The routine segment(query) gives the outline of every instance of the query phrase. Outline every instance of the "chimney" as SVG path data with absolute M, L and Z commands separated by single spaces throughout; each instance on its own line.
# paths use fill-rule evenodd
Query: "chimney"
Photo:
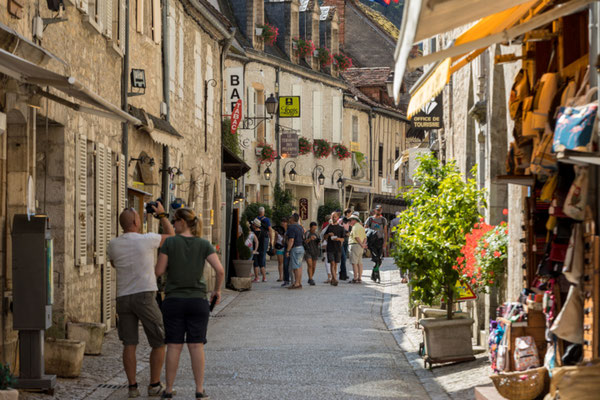
M 312 41 L 317 50 L 320 46 L 319 20 L 320 14 L 320 8 L 316 0 L 302 0 L 300 4 L 300 10 L 299 27 L 300 37 Z M 319 64 L 317 59 L 314 55 L 306 56 L 306 60 L 313 70 L 319 70 Z
M 265 17 L 266 21 L 279 29 L 279 34 L 276 41 L 276 45 L 289 57 L 292 62 L 298 63 L 299 59 L 296 52 L 293 49 L 293 43 L 292 39 L 299 36 L 299 4 L 298 0 L 266 0 L 264 5 Z
M 345 10 L 346 0 L 323 0 L 323 6 L 334 6 L 336 9 L 336 13 L 338 18 L 339 40 L 339 45 L 342 49 L 344 47 L 345 35 Z

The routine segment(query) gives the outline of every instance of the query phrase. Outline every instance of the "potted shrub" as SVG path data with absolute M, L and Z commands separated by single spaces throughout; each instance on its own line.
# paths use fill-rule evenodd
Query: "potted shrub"
M 469 318 L 461 319 L 453 319 L 453 305 L 455 301 L 456 285 L 460 277 L 456 268 L 456 263 L 466 242 L 465 236 L 479 219 L 479 207 L 485 207 L 484 190 L 478 190 L 474 179 L 464 179 L 454 160 L 443 166 L 431 153 L 418 157 L 419 166 L 415 172 L 415 180 L 420 184 L 412 189 L 405 195 L 410 205 L 401 215 L 399 224 L 402 228 L 396 231 L 393 239 L 395 247 L 392 253 L 398 267 L 409 271 L 411 280 L 411 300 L 430 305 L 442 301 L 446 307 L 446 319 L 425 318 L 418 321 L 424 330 L 425 363 L 474 360 L 471 338 L 473 320 Z M 476 176 L 475 170 L 471 173 Z
M 351 157 L 351 153 L 347 147 L 345 145 L 341 144 L 335 144 L 333 147 L 333 153 L 337 156 L 339 160 L 343 160 Z
M 16 380 L 12 374 L 9 365 L 0 364 L 0 400 L 14 400 L 18 399 L 19 395 L 18 391 L 12 388 L 15 384 Z
M 303 137 L 299 137 L 299 153 L 300 155 L 304 155 L 310 153 L 312 149 L 312 143 L 307 139 Z
M 333 56 L 335 69 L 339 71 L 344 71 L 347 69 L 352 67 L 352 59 L 344 54 L 342 53 L 338 53 L 334 55 Z
M 276 42 L 278 35 L 278 28 L 274 26 L 267 23 L 263 25 L 258 26 L 258 28 L 262 29 L 260 36 L 263 38 L 265 44 L 272 46 Z
M 253 267 L 252 251 L 245 243 L 250 233 L 247 220 L 243 217 L 241 221 L 242 234 L 237 238 L 236 243 L 237 257 L 233 261 L 236 276 L 240 278 L 249 278 Z
M 319 158 L 319 159 L 328 157 L 330 155 L 331 151 L 331 146 L 329 142 L 327 140 L 323 139 L 315 139 L 313 142 L 313 150 L 315 157 Z

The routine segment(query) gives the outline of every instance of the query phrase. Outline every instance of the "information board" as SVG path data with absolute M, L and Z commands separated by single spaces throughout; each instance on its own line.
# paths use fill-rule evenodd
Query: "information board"
M 299 118 L 301 113 L 300 106 L 300 96 L 279 96 L 279 118 Z

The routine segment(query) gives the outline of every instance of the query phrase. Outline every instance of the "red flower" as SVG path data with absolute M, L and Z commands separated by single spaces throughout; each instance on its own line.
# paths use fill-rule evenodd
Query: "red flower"
M 505 232 L 506 235 L 510 234 L 509 233 L 508 229 L 506 229 Z
M 502 213 L 504 214 L 502 215 L 506 215 L 504 216 L 508 215 L 508 209 L 503 209 Z
M 484 257 L 485 257 L 486 253 L 486 251 L 484 250 L 481 251 L 481 256 Z
M 502 255 L 501 252 L 497 251 L 495 251 L 493 255 L 495 256 L 493 257 L 497 257 L 496 258 L 501 256 Z
M 482 217 L 478 220 L 481 222 L 484 222 L 485 221 L 484 217 Z
M 483 248 L 484 247 L 486 249 L 488 248 L 489 244 L 488 242 L 484 240 Z
M 477 280 L 476 282 L 476 279 L 472 279 L 471 282 L 472 284 L 476 284 Z

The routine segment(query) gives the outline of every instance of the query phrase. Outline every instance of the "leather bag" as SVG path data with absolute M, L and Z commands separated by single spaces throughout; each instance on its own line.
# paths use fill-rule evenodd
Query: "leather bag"
M 574 220 L 583 221 L 585 217 L 585 208 L 587 204 L 589 180 L 589 167 L 585 166 L 575 166 L 576 177 L 571 186 L 568 193 L 563 206 L 563 213 Z
M 551 105 L 558 90 L 560 77 L 557 73 L 545 73 L 540 79 L 540 86 L 534 99 L 533 108 L 533 118 L 532 125 L 533 129 L 544 130 L 547 124 Z
M 550 330 L 553 333 L 558 337 L 569 342 L 583 344 L 583 294 L 578 286 L 573 285 L 570 286 L 567 298 L 560 312 L 556 318 Z

